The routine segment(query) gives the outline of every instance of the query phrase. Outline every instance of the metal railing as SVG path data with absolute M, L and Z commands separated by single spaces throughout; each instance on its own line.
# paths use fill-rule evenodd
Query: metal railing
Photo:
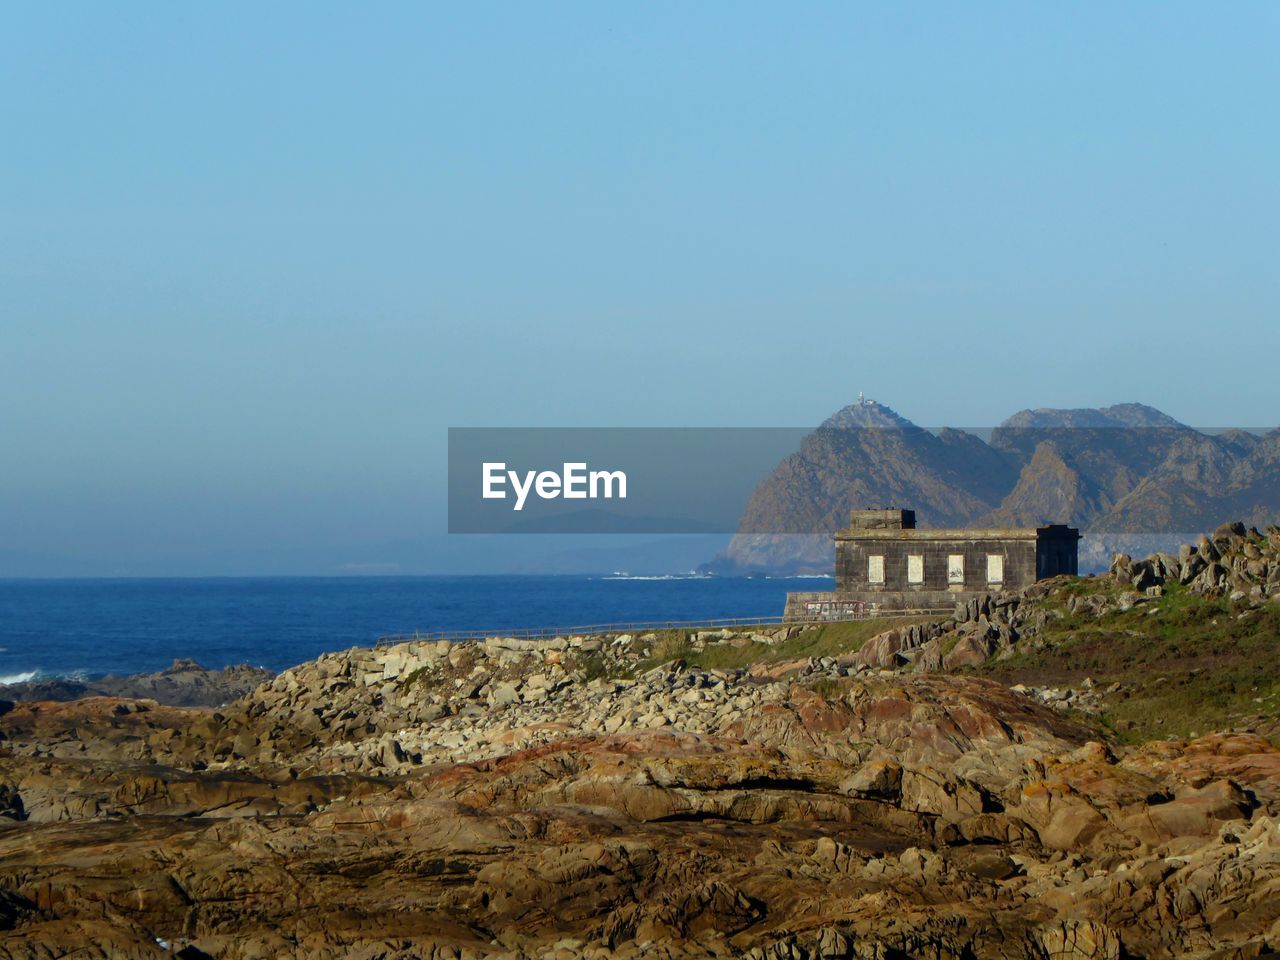
M 883 610 L 869 608 L 857 613 L 810 619 L 784 620 L 775 615 L 771 616 L 708 619 L 602 623 L 571 626 L 490 629 L 486 630 L 423 631 L 379 637 L 378 646 L 417 641 L 457 641 L 502 638 L 535 640 L 574 636 L 594 636 L 647 633 L 668 630 L 715 630 L 754 627 L 780 629 L 873 619 L 945 615 L 953 612 L 952 608 L 926 608 L 903 610 Z

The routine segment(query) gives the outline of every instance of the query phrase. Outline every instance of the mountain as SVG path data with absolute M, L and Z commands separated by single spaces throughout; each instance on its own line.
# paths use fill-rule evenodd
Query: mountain
M 953 429 L 934 434 L 915 425 L 884 405 L 867 401 L 842 408 L 801 441 L 799 450 L 785 458 L 753 492 L 739 524 L 739 531 L 723 554 L 705 568 L 713 572 L 830 572 L 832 550 L 829 532 L 845 525 L 851 509 L 869 506 L 914 505 L 921 526 L 956 525 L 997 506 L 1003 491 L 1013 483 L 1014 471 L 1006 457 L 974 435 Z
M 986 526 L 1030 526 L 1050 518 L 1084 527 L 1106 515 L 1143 480 L 1167 460 L 1178 445 L 1208 438 L 1153 408 L 1138 404 L 1124 404 L 1098 409 L 1021 411 L 1008 419 L 993 431 L 989 443 L 1020 467 L 1017 485 L 991 514 L 977 519 Z
M 1047 428 L 1082 428 L 1153 427 L 1186 429 L 1185 425 L 1154 408 L 1140 403 L 1125 403 L 1102 408 L 1055 409 L 1047 408 L 1020 411 L 1002 423 L 1001 427 L 1007 429 Z
M 1165 540 L 1213 526 L 1220 516 L 1237 516 L 1261 526 L 1280 516 L 1280 429 L 1262 436 L 1237 430 L 1213 434 L 1198 431 L 1150 406 L 1132 402 L 1102 408 L 1022 410 L 993 429 L 988 439 L 950 427 L 935 431 L 921 428 L 883 404 L 862 400 L 837 411 L 800 443 L 752 493 L 730 546 L 703 569 L 721 573 L 765 573 L 829 572 L 832 561 L 831 533 L 844 526 L 854 508 L 895 506 L 915 509 L 920 527 L 983 526 L 1019 527 L 1066 521 L 1090 534 L 1083 556 L 1099 561 L 1115 546 L 1154 549 Z

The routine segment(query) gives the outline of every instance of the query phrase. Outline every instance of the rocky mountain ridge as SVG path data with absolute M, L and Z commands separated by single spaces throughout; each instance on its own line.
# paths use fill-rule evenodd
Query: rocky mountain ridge
M 1018 527 L 1065 521 L 1086 531 L 1085 560 L 1102 563 L 1113 548 L 1144 542 L 1154 547 L 1213 525 L 1220 516 L 1240 516 L 1247 524 L 1266 525 L 1280 516 L 1280 429 L 1260 434 L 1237 430 L 1208 434 L 1191 428 L 1153 408 L 1135 402 L 1097 409 L 1020 411 L 992 430 L 985 440 L 974 433 L 948 428 L 932 432 L 916 426 L 883 404 L 862 402 L 841 409 L 810 435 L 757 487 L 744 511 L 737 534 L 723 554 L 703 568 L 721 574 L 831 572 L 831 533 L 847 524 L 851 509 L 893 505 L 914 508 L 921 527 L 989 526 Z

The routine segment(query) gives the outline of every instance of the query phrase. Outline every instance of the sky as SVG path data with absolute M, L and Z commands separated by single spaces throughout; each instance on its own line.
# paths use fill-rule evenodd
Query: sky
M 452 426 L 806 426 L 866 392 L 920 424 L 992 425 L 1020 408 L 1145 401 L 1192 425 L 1280 424 L 1280 395 L 1271 372 L 1280 289 L 1279 7 L 1273 4 L 687 4 L 68 4 L 5 3 L 0 16 L 0 576 L 494 571 L 552 548 L 444 536 L 446 430 Z

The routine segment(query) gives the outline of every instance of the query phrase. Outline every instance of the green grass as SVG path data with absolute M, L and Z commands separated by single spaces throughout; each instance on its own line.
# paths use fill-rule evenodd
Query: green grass
M 1091 577 L 1070 579 L 1058 586 L 1047 600 L 1065 600 L 1072 597 L 1102 594 L 1111 596 L 1125 589 L 1132 590 L 1109 577 Z
M 595 652 L 577 657 L 575 666 L 582 681 L 587 682 L 597 679 L 613 677 L 615 672 L 611 668 L 609 663 L 601 653 Z
M 1136 595 L 1138 591 L 1126 582 L 1117 581 L 1108 576 L 1090 577 L 1070 579 L 1057 585 L 1052 592 L 1037 602 L 1041 606 L 1047 609 L 1065 612 L 1069 602 L 1072 598 L 1091 596 L 1104 596 L 1113 600 L 1122 594 Z
M 1198 596 L 1175 584 L 1157 601 L 1096 619 L 1073 617 L 1048 623 L 1033 648 L 1024 648 L 1012 657 L 984 664 L 974 670 L 1005 682 L 1050 686 L 1078 686 L 1088 676 L 1101 688 L 1119 681 L 1122 691 L 1107 696 L 1100 720 L 1122 740 L 1136 742 L 1171 736 L 1181 737 L 1247 725 L 1276 730 L 1280 712 L 1280 605 L 1269 604 L 1239 620 L 1247 605 Z
M 425 690 L 435 686 L 440 682 L 440 675 L 435 666 L 423 666 L 406 675 L 401 681 L 401 686 L 407 689 L 420 688 Z

